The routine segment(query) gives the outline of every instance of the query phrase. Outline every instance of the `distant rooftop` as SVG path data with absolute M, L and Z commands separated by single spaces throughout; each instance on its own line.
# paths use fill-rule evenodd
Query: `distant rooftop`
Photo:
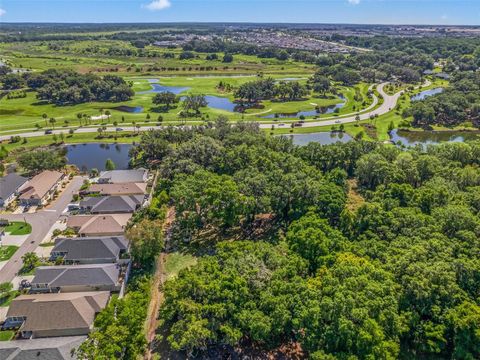
M 137 169 L 127 170 L 120 170 L 106 171 L 101 173 L 98 181 L 101 183 L 131 183 L 146 182 L 148 175 L 148 170 L 141 168 Z

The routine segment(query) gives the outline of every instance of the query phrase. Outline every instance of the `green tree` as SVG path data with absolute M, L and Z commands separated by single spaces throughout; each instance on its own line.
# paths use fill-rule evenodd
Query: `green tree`
M 22 273 L 26 273 L 34 269 L 39 263 L 39 257 L 33 252 L 29 252 L 25 254 L 21 257 L 23 264 L 21 271 Z
M 161 251 L 164 245 L 163 230 L 161 221 L 155 221 L 144 219 L 137 223 L 136 223 L 129 228 L 126 233 L 126 237 L 130 240 L 131 248 L 131 253 L 134 261 L 144 266 L 148 265 L 152 266 L 156 257 Z
M 116 165 L 115 164 L 111 159 L 107 159 L 105 164 L 105 168 L 107 171 L 111 171 L 116 169 Z
M 400 336 L 404 328 L 404 323 L 398 312 L 398 300 L 399 296 L 398 287 L 393 280 L 393 276 L 375 264 L 352 254 L 345 253 L 340 255 L 332 267 L 320 270 L 317 278 L 311 280 L 309 284 L 309 291 L 302 316 L 302 320 L 299 325 L 302 330 L 301 341 L 305 349 L 311 352 L 321 351 L 342 358 L 354 356 L 360 359 L 378 358 L 389 359 L 396 359 L 400 351 L 399 342 Z

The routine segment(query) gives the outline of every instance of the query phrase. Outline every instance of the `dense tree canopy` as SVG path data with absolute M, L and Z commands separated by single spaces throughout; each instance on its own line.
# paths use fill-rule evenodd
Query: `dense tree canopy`
M 473 359 L 479 356 L 479 337 L 480 259 L 480 201 L 479 142 L 451 143 L 407 150 L 362 141 L 324 146 L 316 144 L 298 148 L 285 138 L 265 138 L 255 124 L 240 123 L 233 128 L 222 118 L 214 124 L 190 129 L 166 129 L 145 134 L 135 152 L 135 162 L 159 166 L 161 186 L 176 209 L 174 244 L 201 254 L 198 263 L 167 284 L 162 315 L 169 330 L 168 341 L 174 349 L 196 356 L 213 348 L 224 349 L 250 345 L 266 351 L 292 342 L 298 344 L 306 356 L 315 359 L 387 359 L 424 357 Z
M 134 93 L 130 85 L 122 77 L 114 75 L 106 75 L 102 77 L 92 74 L 80 74 L 71 70 L 67 70 L 49 69 L 41 73 L 30 73 L 8 74 L 3 77 L 2 81 L 4 89 L 18 89 L 26 86 L 31 89 L 37 91 L 37 98 L 58 105 L 70 105 L 94 101 L 113 102 L 125 101 L 130 100 Z

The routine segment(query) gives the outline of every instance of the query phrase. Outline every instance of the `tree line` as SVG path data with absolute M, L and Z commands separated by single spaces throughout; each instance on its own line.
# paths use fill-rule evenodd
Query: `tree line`
M 71 70 L 67 70 L 50 69 L 40 73 L 26 73 L 18 74 L 10 73 L 0 77 L 0 81 L 4 89 L 8 90 L 26 88 L 32 89 L 37 92 L 37 99 L 61 106 L 78 104 L 88 102 L 98 101 L 103 102 L 117 102 L 130 100 L 133 96 L 135 92 L 131 89 L 132 84 L 127 83 L 122 77 L 114 75 L 104 75 L 103 77 L 92 74 L 81 74 Z

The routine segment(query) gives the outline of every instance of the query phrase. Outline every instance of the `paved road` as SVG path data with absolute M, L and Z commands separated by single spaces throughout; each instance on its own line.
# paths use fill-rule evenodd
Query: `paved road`
M 388 112 L 395 107 L 401 92 L 398 93 L 391 96 L 387 94 L 383 91 L 383 87 L 388 83 L 382 83 L 377 86 L 377 91 L 384 97 L 384 101 L 382 105 L 376 109 L 368 111 L 377 105 L 378 99 L 374 96 L 374 102 L 360 114 L 360 119 L 364 120 L 369 118 L 371 114 L 375 114 L 382 115 Z M 334 124 L 354 122 L 357 114 L 351 116 L 335 118 L 329 118 L 312 122 L 307 122 L 303 124 L 303 127 L 325 126 Z M 137 129 L 132 126 L 123 126 L 124 130 L 138 131 L 145 131 L 151 129 L 160 129 L 164 127 L 160 126 L 145 126 Z M 45 136 L 44 132 L 38 131 L 34 131 L 32 132 L 28 132 L 15 134 L 15 135 L 25 137 L 32 137 Z M 98 132 L 98 129 L 93 127 L 86 128 L 79 128 L 75 130 L 75 133 L 93 133 Z M 260 128 L 271 128 L 272 123 L 261 123 Z M 10 139 L 11 135 L 0 135 L 0 141 L 6 140 Z M 65 129 L 57 129 L 52 132 L 56 134 L 65 133 Z M 107 127 L 106 131 L 111 132 L 115 132 L 116 127 Z
M 360 115 L 360 120 L 364 120 L 369 119 L 371 115 L 377 115 L 379 116 L 387 113 L 394 109 L 397 104 L 399 98 L 404 91 L 400 91 L 393 95 L 389 95 L 382 89 L 389 83 L 387 82 L 377 85 L 377 91 L 384 97 L 384 102 L 376 109 L 372 110 L 378 103 L 378 98 L 374 95 L 374 101 L 368 108 L 364 109 Z M 351 116 L 345 116 L 324 118 L 323 120 L 305 122 L 301 127 L 307 127 L 326 126 L 344 123 L 356 122 L 356 114 L 352 114 Z M 152 129 L 158 129 L 165 128 L 162 126 L 145 126 L 138 129 L 131 126 L 124 126 L 123 129 L 133 131 L 146 131 Z M 38 131 L 28 132 L 15 134 L 16 136 L 27 137 L 32 137 L 45 136 L 44 132 Z M 93 127 L 87 128 L 77 128 L 74 133 L 93 133 L 98 132 L 98 128 Z M 260 123 L 260 128 L 270 129 L 273 123 L 278 128 L 278 124 L 272 122 L 268 123 Z M 2 141 L 10 139 L 11 135 L 0 135 L 0 141 Z M 432 83 L 427 79 L 424 84 L 417 87 L 417 89 L 428 86 Z M 66 129 L 57 129 L 52 132 L 56 134 L 65 133 Z M 116 127 L 107 127 L 106 131 L 115 133 Z
M 72 180 L 67 186 L 54 203 L 48 207 L 35 213 L 15 214 L 1 214 L 0 218 L 12 221 L 26 221 L 32 225 L 32 232 L 25 241 L 0 271 L 0 283 L 12 281 L 23 265 L 21 258 L 25 253 L 32 252 L 36 249 L 48 233 L 57 220 L 61 217 L 63 212 L 71 201 L 73 194 L 77 192 L 83 183 L 84 177 L 76 176 Z
M 377 86 L 377 91 L 383 96 L 384 100 L 382 104 L 378 108 L 371 110 L 376 106 L 378 102 L 378 98 L 376 96 L 372 105 L 371 105 L 359 115 L 360 120 L 364 120 L 369 119 L 371 115 L 377 115 L 379 116 L 387 113 L 394 109 L 397 104 L 398 100 L 401 95 L 403 91 L 400 91 L 393 95 L 389 95 L 385 92 L 383 88 L 388 83 L 382 83 Z M 349 123 L 356 121 L 357 114 L 346 117 L 332 118 L 310 122 L 306 122 L 302 124 L 302 127 L 310 127 L 325 126 Z M 260 128 L 271 128 L 272 124 L 260 124 Z

